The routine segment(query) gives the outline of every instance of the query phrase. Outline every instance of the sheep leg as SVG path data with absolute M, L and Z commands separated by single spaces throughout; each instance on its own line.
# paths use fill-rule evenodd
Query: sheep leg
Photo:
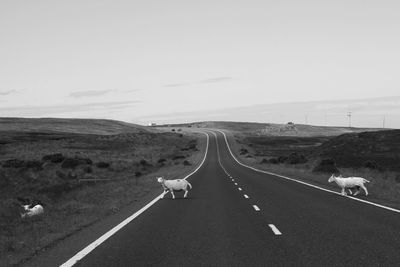
M 353 194 L 350 188 L 348 188 L 348 190 L 351 196 Z
M 175 199 L 175 194 L 174 196 L 173 190 L 170 190 L 171 194 L 172 194 L 172 198 Z
M 368 193 L 367 188 L 363 185 L 361 185 L 361 186 L 365 192 L 365 193 L 367 197 Z
M 345 188 L 342 188 L 341 194 L 344 196 L 348 194 L 345 192 Z
M 187 198 L 188 191 L 189 190 L 185 189 L 184 198 Z
M 360 193 L 360 189 L 358 189 L 354 194 L 354 196 L 358 195 Z

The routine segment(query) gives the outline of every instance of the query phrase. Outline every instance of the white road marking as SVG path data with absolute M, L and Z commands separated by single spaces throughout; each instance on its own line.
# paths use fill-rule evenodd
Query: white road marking
M 158 201 L 164 193 L 162 193 L 135 213 L 104 234 L 96 240 L 90 244 L 80 251 L 67 261 L 60 266 L 63 267 L 69 267 L 74 265 L 80 260 L 86 256 L 98 246 L 101 244 L 133 220 Z M 186 179 L 195 173 L 201 168 L 204 163 L 208 153 L 209 141 L 209 135 L 203 132 L 207 137 L 207 142 L 205 154 L 203 159 L 200 165 L 191 173 L 182 179 Z
M 255 210 L 256 211 L 260 211 L 260 209 L 257 205 L 253 205 L 253 207 Z
M 239 187 L 238 190 L 241 191 L 242 191 L 242 188 Z
M 278 230 L 276 226 L 272 224 L 267 225 L 269 226 L 276 236 L 277 235 L 282 235 L 282 233 Z
M 245 194 L 244 193 L 244 197 L 247 199 L 249 199 L 249 196 Z
M 237 186 L 239 184 L 235 183 L 233 183 Z
M 234 160 L 239 164 L 246 168 L 254 170 L 254 171 L 264 173 L 270 175 L 288 180 L 295 182 L 327 192 L 338 195 L 341 195 L 341 193 L 324 188 L 311 184 L 292 178 L 266 171 L 260 170 L 242 163 L 235 157 L 231 149 L 227 140 L 226 134 L 223 131 L 219 130 L 214 130 L 221 133 L 223 134 L 223 135 L 229 151 Z M 357 201 L 361 202 L 381 208 L 395 212 L 400 213 L 400 210 L 386 206 L 369 201 L 350 196 L 345 196 L 348 198 Z

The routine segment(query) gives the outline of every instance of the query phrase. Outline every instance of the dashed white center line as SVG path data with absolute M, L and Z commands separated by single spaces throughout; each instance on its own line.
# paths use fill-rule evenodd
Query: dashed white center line
M 236 186 L 239 184 L 235 183 Z
M 267 225 L 269 226 L 276 236 L 277 235 L 282 235 L 282 233 L 278 230 L 276 226 L 272 224 Z
M 260 209 L 257 205 L 253 205 L 253 207 L 255 210 L 256 211 L 260 211 Z
M 249 199 L 249 196 L 245 194 L 244 193 L 244 197 L 247 199 Z
M 238 190 L 241 191 L 242 191 L 242 188 L 239 187 Z

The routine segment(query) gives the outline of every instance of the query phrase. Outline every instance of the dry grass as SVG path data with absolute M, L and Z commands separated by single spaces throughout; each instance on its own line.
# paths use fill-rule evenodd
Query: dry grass
M 159 184 L 153 178 L 161 174 L 169 178 L 181 177 L 195 168 L 204 155 L 205 139 L 194 134 L 156 133 L 133 133 L 113 135 L 95 135 L 60 133 L 31 134 L 20 132 L 0 132 L 0 140 L 4 141 L 0 147 L 0 163 L 13 158 L 26 161 L 31 160 L 40 161 L 45 154 L 60 153 L 69 158 L 77 157 L 91 159 L 94 163 L 105 162 L 111 165 L 106 168 L 99 168 L 95 165 L 84 165 L 69 169 L 61 169 L 61 163 L 45 163 L 42 169 L 23 168 L 6 168 L 0 165 L 0 236 L 0 266 L 9 266 L 31 257 L 44 249 L 94 223 L 151 194 L 156 194 L 161 191 Z M 41 201 L 45 206 L 45 214 L 28 220 L 22 220 L 19 215 L 17 196 L 27 197 Z M 79 182 L 80 178 L 94 177 L 98 179 L 112 179 L 112 181 L 98 182 Z M 196 149 L 188 149 L 188 147 L 196 142 Z M 191 165 L 183 165 L 184 160 L 190 161 Z M 183 158 L 174 160 L 177 155 L 183 156 Z M 164 159 L 160 164 L 160 159 Z
M 245 135 L 234 135 L 230 133 L 228 137 L 229 142 L 236 157 L 240 159 L 242 162 L 259 169 L 286 176 L 308 182 L 326 188 L 336 191 L 340 191 L 336 184 L 331 184 L 327 182 L 330 174 L 318 173 L 311 172 L 316 164 L 316 161 L 309 162 L 304 164 L 281 164 L 261 163 L 263 157 L 256 156 L 256 154 L 252 147 L 244 143 L 242 137 Z M 385 171 L 373 170 L 366 168 L 343 168 L 339 167 L 340 172 L 344 177 L 353 176 L 363 177 L 371 181 L 367 186 L 369 191 L 368 200 L 387 205 L 400 209 L 400 173 L 395 171 Z M 246 149 L 250 152 L 244 156 L 240 154 L 241 149 Z

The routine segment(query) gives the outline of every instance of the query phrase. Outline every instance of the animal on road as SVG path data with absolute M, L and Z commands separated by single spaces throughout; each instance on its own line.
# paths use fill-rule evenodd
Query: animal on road
M 371 182 L 361 177 L 347 177 L 345 178 L 340 176 L 336 178 L 334 174 L 332 174 L 328 181 L 330 183 L 334 181 L 342 190 L 341 193 L 343 195 L 347 195 L 346 190 L 347 189 L 351 195 L 352 193 L 351 189 L 356 189 L 356 192 L 354 193 L 354 197 L 360 193 L 360 187 L 361 189 L 362 187 L 367 197 L 368 193 L 367 189 L 364 184 Z
M 173 200 L 174 198 L 175 200 L 175 196 L 173 192 L 174 191 L 181 191 L 181 190 L 185 191 L 184 198 L 187 198 L 188 191 L 188 187 L 190 187 L 190 189 L 192 189 L 192 185 L 187 181 L 183 179 L 167 180 L 163 178 L 165 177 L 158 177 L 157 180 L 162 186 L 164 190 L 164 194 L 160 197 L 162 198 L 164 197 L 166 193 L 171 192 Z
M 34 216 L 42 214 L 44 211 L 43 206 L 39 204 L 34 206 L 31 208 L 30 206 L 32 205 L 22 205 L 23 209 L 24 208 L 25 211 L 26 212 L 21 214 L 21 218 L 31 217 Z

